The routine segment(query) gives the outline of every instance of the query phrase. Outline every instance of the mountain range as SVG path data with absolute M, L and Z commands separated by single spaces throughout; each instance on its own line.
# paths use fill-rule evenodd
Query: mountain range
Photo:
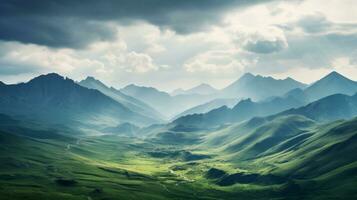
M 241 101 L 231 109 L 224 106 L 210 111 L 206 113 L 196 114 L 181 117 L 175 120 L 174 123 L 189 125 L 210 127 L 228 123 L 243 121 L 255 116 L 265 116 L 270 115 L 292 108 L 297 108 L 305 105 L 311 102 L 316 98 L 320 99 L 326 97 L 325 95 L 332 95 L 336 93 L 355 94 L 357 91 L 357 82 L 350 80 L 335 72 L 332 72 L 320 80 L 303 90 L 299 88 L 291 90 L 281 97 L 272 97 L 265 100 L 264 101 L 254 102 L 250 99 L 246 99 Z M 329 106 L 350 106 L 352 107 L 340 108 L 345 110 L 347 116 L 349 112 L 348 109 L 353 109 L 353 105 L 349 102 L 345 102 L 342 100 L 350 97 L 338 95 L 340 96 L 333 96 L 328 98 L 323 102 L 317 101 L 312 105 L 324 105 L 329 102 Z M 336 109 L 328 109 L 327 106 L 320 111 L 314 113 L 318 114 L 332 110 Z M 331 119 L 334 119 L 335 115 L 331 115 Z M 351 100 L 351 102 L 354 102 L 353 96 Z M 344 103 L 339 104 L 339 100 Z M 328 119 L 327 115 L 325 119 Z M 340 114 L 342 117 L 343 113 Z M 338 99 L 338 97 L 342 98 Z
M 248 73 L 246 73 L 236 81 L 228 86 L 220 90 L 214 88 L 207 84 L 202 84 L 187 90 L 177 89 L 171 94 L 157 90 L 157 89 L 150 87 L 137 86 L 133 84 L 127 86 L 121 89 L 120 91 L 125 94 L 141 100 L 157 110 L 168 119 L 172 118 L 175 119 L 186 114 L 203 113 L 219 106 L 216 105 L 229 105 L 229 101 L 225 104 L 221 99 L 233 99 L 250 98 L 254 100 L 262 100 L 271 97 L 280 96 L 293 89 L 306 87 L 306 85 L 289 78 L 283 80 L 275 79 L 271 77 L 265 77 Z
M 242 77 L 230 92 L 242 92 L 232 99 L 222 98 L 225 88 L 209 95 L 196 92 L 186 94 L 172 95 L 153 88 L 131 85 L 119 90 L 107 86 L 93 77 L 77 82 L 54 73 L 40 76 L 25 83 L 8 85 L 0 82 L 0 194 L 3 199 L 191 199 L 221 199 L 234 200 L 238 198 L 247 199 L 356 199 L 357 169 L 357 90 L 356 82 L 346 78 L 335 71 L 308 86 L 287 79 L 281 80 L 248 74 Z M 183 111 L 179 117 L 167 123 L 162 119 Z M 250 80 L 257 80 L 258 84 L 251 86 Z M 254 95 L 254 91 L 263 93 Z M 269 85 L 269 92 L 265 91 Z
M 120 89 L 120 91 L 125 94 L 141 100 L 143 101 L 157 110 L 168 119 L 172 118 L 177 114 L 182 112 L 190 108 L 214 99 L 216 97 L 213 95 L 191 94 L 183 94 L 172 96 L 168 93 L 161 91 L 151 87 L 147 87 L 139 86 L 132 84 Z
M 250 73 L 246 73 L 239 79 L 228 86 L 224 88 L 219 92 L 220 96 L 228 98 L 250 98 L 256 101 L 263 100 L 269 97 L 280 96 L 289 91 L 296 88 L 302 88 L 302 89 L 306 87 L 306 85 L 295 80 L 290 78 L 282 79 L 275 79 L 271 77 L 265 77 L 258 75 L 254 75 Z
M 187 90 L 179 89 L 174 90 L 171 94 L 173 96 L 185 94 L 193 94 L 208 95 L 213 94 L 217 92 L 217 89 L 214 88 L 208 84 L 205 84 L 203 83 L 199 85 Z
M 127 122 L 132 122 L 141 125 L 147 125 L 158 122 L 155 119 L 133 112 L 122 104 L 105 95 L 97 90 L 90 89 L 80 86 L 70 79 L 62 77 L 57 74 L 53 74 L 42 75 L 29 81 L 30 82 L 11 85 L 2 84 L 0 87 L 0 103 L 1 105 L 0 112 L 6 114 L 23 118 L 40 120 L 53 123 L 61 123 L 73 121 L 76 122 L 96 124 L 109 124 Z
M 164 116 L 163 116 L 157 111 L 156 110 L 140 100 L 130 96 L 124 94 L 118 90 L 112 87 L 109 87 L 93 77 L 87 77 L 87 78 L 79 82 L 78 84 L 84 87 L 90 88 L 91 89 L 95 89 L 101 92 L 107 96 L 110 97 L 118 102 L 122 104 L 131 110 L 135 112 L 140 113 L 145 116 L 150 117 L 157 120 L 157 122 L 163 122 Z
M 228 106 L 226 107 L 230 108 L 237 104 L 239 100 L 235 99 L 222 99 L 218 98 L 220 99 L 215 99 L 206 103 L 193 107 L 175 116 L 173 119 L 174 120 L 183 116 L 194 114 L 206 113 L 210 111 L 218 108 L 224 106 Z

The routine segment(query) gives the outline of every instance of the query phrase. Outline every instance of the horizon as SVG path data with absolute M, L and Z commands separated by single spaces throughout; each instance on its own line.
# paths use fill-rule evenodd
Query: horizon
M 76 83 L 80 83 L 79 82 L 87 79 L 88 78 L 93 78 L 98 81 L 99 81 L 109 87 L 112 87 L 118 90 L 128 86 L 132 85 L 140 87 L 144 87 L 157 89 L 158 91 L 162 91 L 167 93 L 170 94 L 174 92 L 176 90 L 188 90 L 196 87 L 202 85 L 208 85 L 215 89 L 220 90 L 221 90 L 227 87 L 235 82 L 247 74 L 251 74 L 256 77 L 260 76 L 264 78 L 268 78 L 270 77 L 276 80 L 285 80 L 291 78 L 291 79 L 299 82 L 308 86 L 313 84 L 315 82 L 333 73 L 336 73 L 341 75 L 353 81 L 357 81 L 356 80 L 345 75 L 337 71 L 333 70 L 329 72 L 328 72 L 317 79 L 309 83 L 302 82 L 291 77 L 280 78 L 276 78 L 272 76 L 266 76 L 258 74 L 254 74 L 250 72 L 246 72 L 239 77 L 233 81 L 224 86 L 219 88 L 214 85 L 212 85 L 208 83 L 200 83 L 196 85 L 194 85 L 188 88 L 180 88 L 180 87 L 169 91 L 161 89 L 160 87 L 156 87 L 148 85 L 142 85 L 134 83 L 130 83 L 126 85 L 123 85 L 118 87 L 105 83 L 105 80 L 101 80 L 96 77 L 92 76 L 85 76 L 84 78 L 80 79 L 74 79 L 70 77 L 59 73 L 53 72 L 46 73 L 37 75 L 33 77 L 31 77 L 27 80 L 21 81 L 15 83 L 11 83 L 0 80 L 0 82 L 1 82 L 7 85 L 14 85 L 28 82 L 35 78 L 36 78 L 42 75 L 56 74 L 64 78 L 68 78 L 72 80 Z

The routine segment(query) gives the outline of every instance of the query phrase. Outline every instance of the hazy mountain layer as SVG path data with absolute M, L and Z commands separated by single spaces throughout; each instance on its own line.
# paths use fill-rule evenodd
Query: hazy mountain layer
M 233 107 L 239 101 L 236 99 L 215 99 L 213 100 L 208 102 L 191 108 L 179 114 L 173 118 L 173 120 L 188 115 L 195 114 L 206 113 L 214 109 L 216 109 L 223 106 L 227 106 L 229 108 Z
M 125 94 L 141 100 L 143 101 L 157 110 L 169 119 L 177 114 L 182 112 L 187 109 L 201 104 L 211 100 L 215 97 L 211 95 L 190 94 L 186 95 L 180 95 L 172 96 L 166 92 L 158 91 L 157 89 L 150 87 L 145 87 L 133 85 L 129 85 L 119 90 Z
M 272 97 L 265 100 L 264 101 L 254 102 L 249 99 L 240 101 L 236 106 L 231 109 L 224 107 L 212 110 L 204 114 L 196 114 L 180 117 L 173 122 L 190 126 L 213 127 L 228 123 L 232 123 L 242 121 L 257 116 L 265 116 L 280 112 L 292 108 L 297 108 L 305 105 L 311 102 L 312 94 L 316 97 L 320 95 L 322 99 L 331 93 L 338 93 L 353 94 L 353 87 L 355 82 L 348 79 L 334 72 L 331 73 L 304 90 L 297 88 L 290 91 L 281 97 Z M 302 114 L 317 120 L 328 120 L 345 119 L 354 116 L 356 103 L 355 97 L 350 97 L 342 95 L 338 95 L 316 101 L 305 108 L 288 111 L 286 111 L 292 114 Z M 320 92 L 311 92 L 318 87 Z M 328 81 L 328 85 L 323 86 Z
M 265 116 L 269 115 L 283 111 L 287 109 L 301 106 L 305 104 L 304 100 L 302 100 L 293 96 L 288 96 L 286 97 L 277 97 L 267 101 L 258 102 L 254 102 L 250 99 L 243 100 L 241 101 L 231 109 L 225 106 L 215 109 L 203 114 L 195 114 L 184 116 L 175 120 L 173 123 L 180 124 L 185 126 L 202 127 L 212 128 L 228 123 L 233 123 L 238 122 L 249 119 L 253 117 L 260 116 Z
M 341 94 L 337 94 L 326 97 L 299 108 L 288 110 L 278 115 L 292 114 L 296 114 L 303 115 L 309 118 L 319 121 L 331 121 L 341 119 L 348 119 L 352 117 L 357 115 L 357 92 L 355 95 L 351 96 Z
M 334 94 L 338 94 L 338 93 L 342 94 L 351 95 L 355 94 L 357 91 L 357 82 L 349 79 L 336 72 L 332 72 L 326 76 L 321 79 L 317 81 L 306 89 L 304 92 L 307 98 L 311 101 L 315 100 Z
M 195 94 L 208 95 L 216 93 L 218 90 L 207 84 L 201 84 L 197 86 L 187 90 L 179 89 L 174 90 L 171 94 L 172 96 L 186 94 Z
M 285 79 L 281 80 L 270 77 L 264 77 L 259 75 L 255 76 L 249 73 L 245 73 L 242 77 L 219 92 L 220 96 L 228 98 L 250 98 L 256 101 L 262 100 L 271 97 L 276 96 L 280 96 L 293 89 L 298 88 L 304 88 L 306 85 L 290 78 Z
M 164 121 L 162 121 L 164 117 L 157 111 L 156 110 L 145 103 L 133 97 L 126 95 L 112 87 L 110 88 L 98 80 L 92 77 L 87 77 L 86 79 L 79 82 L 78 84 L 84 87 L 85 87 L 98 90 L 107 96 L 108 96 L 122 104 L 131 110 L 135 112 L 139 113 L 143 115 L 157 120 L 157 123 L 162 122 Z

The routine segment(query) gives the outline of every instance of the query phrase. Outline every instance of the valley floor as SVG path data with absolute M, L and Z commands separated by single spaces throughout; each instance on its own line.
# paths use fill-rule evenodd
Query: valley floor
M 235 184 L 229 184 L 219 183 L 217 178 L 223 173 L 235 173 L 238 168 L 218 155 L 205 155 L 201 152 L 190 151 L 186 146 L 161 145 L 158 149 L 158 144 L 134 138 L 115 136 L 101 136 L 91 137 L 87 136 L 71 137 L 59 135 L 55 138 L 44 133 L 40 137 L 36 136 L 31 137 L 1 132 L 0 137 L 0 193 L 1 199 L 81 199 L 85 200 L 96 199 L 298 199 L 305 198 L 314 199 L 337 198 L 339 194 L 335 196 L 332 192 L 318 191 L 311 193 L 302 190 L 298 184 L 291 182 L 251 182 Z M 311 182 L 309 187 L 314 187 Z

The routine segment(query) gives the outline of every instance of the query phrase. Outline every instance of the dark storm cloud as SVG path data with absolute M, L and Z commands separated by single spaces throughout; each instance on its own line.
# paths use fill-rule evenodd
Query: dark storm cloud
M 84 47 L 93 41 L 102 40 L 111 40 L 115 35 L 115 31 L 103 22 L 112 22 L 124 24 L 132 23 L 138 21 L 146 21 L 162 28 L 172 29 L 181 34 L 189 33 L 201 30 L 211 24 L 219 23 L 222 13 L 230 9 L 268 1 L 266 0 L 177 0 L 173 1 L 167 0 L 104 0 L 100 1 L 96 0 L 79 1 L 69 0 L 3 0 L 0 4 L 0 40 L 11 41 L 18 41 L 24 43 L 32 43 L 54 47 L 62 47 L 79 48 Z

